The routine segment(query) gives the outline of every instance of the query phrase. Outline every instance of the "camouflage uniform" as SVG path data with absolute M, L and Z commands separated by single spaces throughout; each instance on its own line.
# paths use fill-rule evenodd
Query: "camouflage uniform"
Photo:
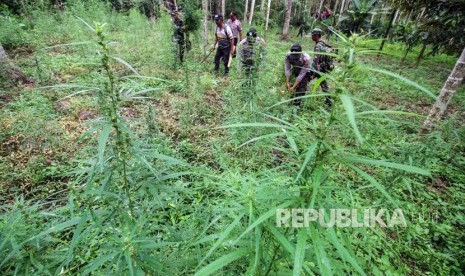
M 173 40 L 176 45 L 177 49 L 176 48 L 176 53 L 182 63 L 184 59 L 184 54 L 186 45 L 185 44 L 185 37 L 183 28 L 183 21 L 180 19 L 176 19 L 178 20 L 174 20 L 174 29 Z
M 256 35 L 255 29 L 253 29 L 253 32 L 248 32 L 247 38 L 246 38 L 239 42 L 238 47 L 238 51 L 240 60 L 238 63 L 239 69 L 244 72 L 245 78 L 245 83 L 244 85 L 246 88 L 255 87 L 257 75 L 258 67 L 263 64 L 266 51 L 266 44 L 264 40 Z
M 249 74 L 257 71 L 259 65 L 263 62 L 263 58 L 265 54 L 265 49 L 266 45 L 264 40 L 259 37 L 252 38 L 246 38 L 239 42 L 238 47 L 238 51 L 240 55 L 240 59 L 241 69 L 244 69 L 245 74 Z M 255 41 L 250 41 L 252 39 Z
M 326 68 L 322 67 L 323 61 L 328 57 L 325 55 L 321 55 L 315 54 L 314 60 L 313 61 L 312 68 L 317 71 L 324 73 L 329 73 Z M 327 52 L 328 48 L 328 43 L 321 39 L 321 30 L 317 29 L 316 29 L 312 31 L 312 35 L 316 32 L 320 33 L 320 37 L 319 41 L 315 44 L 314 51 L 315 53 L 320 52 Z M 329 87 L 326 80 L 325 80 L 320 83 L 320 87 L 321 87 L 323 92 L 325 93 L 329 93 Z M 332 105 L 332 101 L 330 96 L 329 96 L 327 97 L 326 98 L 326 103 L 330 108 Z M 318 72 L 313 72 L 313 78 L 320 78 L 321 76 Z

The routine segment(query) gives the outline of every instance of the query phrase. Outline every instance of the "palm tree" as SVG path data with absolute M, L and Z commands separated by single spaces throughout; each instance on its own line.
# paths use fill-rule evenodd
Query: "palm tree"
M 203 49 L 204 55 L 205 57 L 207 53 L 208 41 L 208 22 L 207 18 L 208 12 L 208 5 L 207 1 L 209 0 L 202 0 L 202 4 L 203 20 L 203 34 L 204 47 Z
M 265 32 L 265 36 L 266 38 L 266 34 L 268 30 L 269 19 L 271 4 L 271 0 L 268 0 L 267 10 L 266 17 Z
M 249 20 L 249 25 L 253 24 L 252 23 L 254 13 L 255 5 L 255 0 L 252 0 L 250 11 Z
M 244 23 L 247 19 L 248 7 L 248 0 L 246 0 L 245 3 L 244 19 Z

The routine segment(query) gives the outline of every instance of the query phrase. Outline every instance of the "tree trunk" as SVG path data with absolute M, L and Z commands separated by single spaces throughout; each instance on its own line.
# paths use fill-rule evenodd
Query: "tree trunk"
M 431 109 L 427 118 L 424 123 L 420 133 L 424 133 L 431 129 L 435 125 L 440 121 L 442 117 L 445 113 L 450 102 L 457 90 L 460 85 L 462 84 L 465 77 L 465 48 L 464 48 L 454 68 L 445 83 L 438 97 L 436 102 Z
M 397 13 L 397 9 L 395 9 L 392 13 L 391 17 L 390 22 L 387 29 L 381 44 L 379 50 L 379 52 L 380 52 L 383 50 L 385 42 L 387 39 L 389 35 L 391 28 L 393 24 L 394 18 Z M 378 52 L 378 58 L 380 54 L 380 53 L 379 54 Z
M 334 7 L 332 10 L 334 11 L 334 14 L 330 15 L 334 17 L 336 16 L 337 9 L 339 2 L 339 0 L 336 0 Z
M 263 11 L 264 7 L 264 0 L 261 0 L 260 9 L 260 11 Z
M 265 35 L 265 39 L 266 38 L 266 34 L 268 30 L 269 19 L 270 11 L 271 4 L 271 0 L 268 0 L 267 12 L 266 17 Z
M 255 0 L 252 0 L 251 5 L 249 19 L 249 25 L 253 24 L 252 23 L 254 13 L 255 5 Z
M 344 11 L 345 4 L 345 0 L 342 0 L 342 1 L 341 5 L 338 19 L 338 24 L 341 20 L 341 17 Z
M 202 0 L 202 4 L 203 20 L 203 37 L 204 45 L 203 49 L 204 55 L 205 57 L 207 53 L 208 41 L 208 21 L 207 17 L 208 13 L 208 5 L 207 0 Z
M 399 10 L 396 10 L 396 11 L 393 22 L 392 21 L 392 25 L 395 25 L 396 22 L 398 17 L 399 17 Z
M 34 82 L 30 80 L 29 80 L 21 70 L 13 64 L 11 62 L 8 57 L 8 56 L 1 43 L 0 44 L 0 76 L 15 83 L 21 82 L 25 84 L 31 84 Z
M 324 2 L 324 0 L 321 0 L 318 11 L 319 16 L 321 14 L 321 10 L 323 6 Z
M 289 29 L 290 21 L 292 6 L 292 0 L 286 0 L 286 5 L 285 9 L 286 9 L 285 13 L 285 17 L 283 29 L 282 39 L 287 40 L 289 39 Z
M 350 6 L 351 2 L 350 4 L 350 0 L 347 0 L 346 3 L 345 11 L 346 10 L 348 10 Z
M 248 0 L 246 0 L 245 3 L 244 19 L 245 22 L 247 19 L 248 7 L 249 3 L 248 5 Z
M 225 18 L 227 17 L 226 14 L 226 9 L 225 0 L 222 0 L 221 3 L 221 10 L 222 14 Z

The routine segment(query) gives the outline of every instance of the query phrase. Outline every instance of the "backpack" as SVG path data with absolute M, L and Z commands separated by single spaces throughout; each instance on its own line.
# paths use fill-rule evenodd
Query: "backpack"
M 319 55 L 318 59 L 319 63 L 320 71 L 324 73 L 326 73 L 331 72 L 334 68 L 334 57 L 329 55 Z M 331 54 L 336 53 L 336 52 L 329 44 L 322 40 L 321 40 L 317 43 L 322 43 L 325 47 L 325 51 L 323 52 Z

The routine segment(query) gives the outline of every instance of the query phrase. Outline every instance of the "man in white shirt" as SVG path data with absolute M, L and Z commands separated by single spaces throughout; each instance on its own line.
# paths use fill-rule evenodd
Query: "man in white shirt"
M 217 27 L 215 33 L 216 39 L 214 44 L 211 50 L 213 51 L 218 43 L 218 46 L 214 61 L 215 66 L 214 68 L 215 72 L 219 72 L 219 68 L 220 60 L 223 59 L 224 64 L 225 68 L 224 75 L 227 76 L 229 75 L 229 67 L 228 67 L 231 56 L 231 53 L 235 51 L 234 39 L 232 31 L 229 26 L 224 24 L 223 15 L 215 15 L 215 19 Z

